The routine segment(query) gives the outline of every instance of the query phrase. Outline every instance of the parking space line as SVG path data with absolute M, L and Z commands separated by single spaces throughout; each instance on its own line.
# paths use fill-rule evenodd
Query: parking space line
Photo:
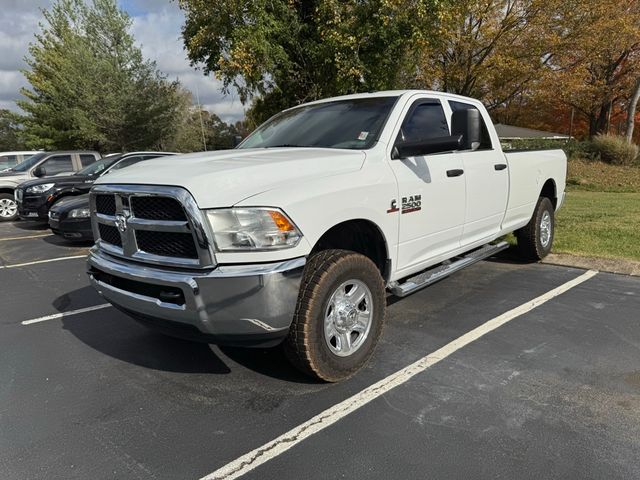
M 52 236 L 54 235 L 50 233 L 46 234 L 42 234 L 26 236 L 13 237 L 5 238 L 0 238 L 0 242 L 8 241 L 25 239 L 40 238 Z
M 370 386 L 349 398 L 324 411 L 275 439 L 227 464 L 219 469 L 205 476 L 200 480 L 230 480 L 238 478 L 288 450 L 312 435 L 319 432 L 396 387 L 403 384 L 418 374 L 446 358 L 460 349 L 514 319 L 530 311 L 595 276 L 598 272 L 593 270 L 589 270 L 576 278 L 490 320 L 408 366 Z
M 82 308 L 80 309 L 53 314 L 33 319 L 27 320 L 21 322 L 22 325 L 28 325 L 61 318 L 65 317 L 94 311 L 113 306 L 107 303 L 89 307 Z
M 60 261 L 73 259 L 86 258 L 87 254 L 82 255 L 69 256 L 35 261 L 18 264 L 15 264 L 0 266 L 0 269 L 4 269 L 15 268 L 33 265 Z

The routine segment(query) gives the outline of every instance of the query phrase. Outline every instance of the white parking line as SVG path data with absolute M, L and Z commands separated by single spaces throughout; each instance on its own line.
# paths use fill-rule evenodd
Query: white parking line
M 69 311 L 49 315 L 29 320 L 22 321 L 21 324 L 24 325 L 28 325 L 61 318 L 78 314 L 89 312 L 106 308 L 113 306 L 110 304 L 101 304 L 95 306 Z
M 47 234 L 42 234 L 26 236 L 13 237 L 5 238 L 0 238 L 0 242 L 6 241 L 19 240 L 24 239 L 39 238 L 53 236 L 53 234 L 49 233 Z
M 351 413 L 441 361 L 463 347 L 512 320 L 530 311 L 595 276 L 599 272 L 590 270 L 576 278 L 518 307 L 499 315 L 412 364 L 372 385 L 340 403 L 335 405 L 264 445 L 244 455 L 206 476 L 200 480 L 231 480 L 239 477 L 283 453 L 312 435 L 321 431 Z
M 35 261 L 18 264 L 15 264 L 0 266 L 0 269 L 4 269 L 15 268 L 33 265 L 60 261 L 73 259 L 86 258 L 87 254 L 82 255 L 69 256 Z

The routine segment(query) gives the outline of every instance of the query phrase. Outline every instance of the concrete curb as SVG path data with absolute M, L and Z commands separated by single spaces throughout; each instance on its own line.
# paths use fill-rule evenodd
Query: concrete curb
M 614 259 L 580 256 L 568 254 L 557 254 L 551 253 L 541 263 L 574 267 L 586 269 L 595 269 L 601 271 L 636 276 L 640 276 L 640 262 L 632 260 L 620 259 Z

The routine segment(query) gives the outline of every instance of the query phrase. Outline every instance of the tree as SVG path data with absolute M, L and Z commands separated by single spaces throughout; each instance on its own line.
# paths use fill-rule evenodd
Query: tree
M 421 53 L 420 83 L 427 87 L 481 99 L 490 110 L 508 104 L 528 89 L 541 76 L 562 44 L 562 34 L 554 25 L 557 8 L 565 3 L 554 0 L 461 0 L 451 5 L 441 23 L 440 33 Z
M 170 135 L 179 114 L 180 103 L 178 82 L 168 82 L 156 68 L 154 63 L 143 59 L 142 54 L 129 30 L 132 22 L 126 13 L 118 9 L 115 0 L 95 0 L 88 6 L 81 0 L 60 0 L 48 11 L 43 11 L 44 21 L 34 43 L 30 45 L 28 63 L 30 70 L 23 72 L 32 87 L 22 92 L 26 99 L 17 103 L 27 113 L 22 117 L 24 138 L 27 144 L 44 148 L 92 148 L 104 151 L 122 151 L 151 148 Z
M 20 137 L 20 127 L 15 114 L 5 109 L 0 109 L 0 151 L 24 150 L 25 146 Z
M 253 98 L 252 121 L 258 123 L 278 111 L 299 103 L 333 95 L 394 88 L 406 85 L 415 78 L 417 66 L 413 60 L 414 55 L 429 39 L 439 19 L 441 2 L 437 0 L 372 0 L 360 2 L 344 2 L 340 0 L 267 0 L 239 1 L 217 0 L 178 0 L 187 17 L 182 32 L 190 61 L 202 65 L 206 73 L 214 73 L 222 80 L 225 89 L 236 87 L 244 104 Z
M 572 33 L 572 43 L 555 57 L 552 65 L 553 73 L 545 89 L 550 102 L 561 101 L 585 116 L 588 122 L 588 131 L 590 138 L 599 133 L 606 133 L 616 103 L 628 102 L 632 96 L 636 79 L 640 74 L 640 3 L 636 0 L 609 0 L 605 2 L 578 1 L 574 0 L 574 8 L 562 18 L 563 28 Z

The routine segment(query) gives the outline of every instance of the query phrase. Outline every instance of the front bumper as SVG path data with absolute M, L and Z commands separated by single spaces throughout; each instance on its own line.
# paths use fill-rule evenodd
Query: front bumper
M 214 269 L 202 271 L 185 271 L 173 269 L 162 269 L 137 263 L 123 261 L 101 252 L 95 246 L 88 256 L 88 271 L 91 283 L 105 299 L 121 310 L 150 327 L 175 336 L 219 344 L 266 345 L 276 344 L 286 336 L 294 314 L 303 270 L 306 261 L 304 257 L 268 264 L 218 266 Z
M 47 194 L 27 194 L 23 192 L 19 199 L 17 198 L 18 215 L 24 220 L 46 220 L 48 217 L 48 211 L 51 205 L 47 200 Z
M 91 226 L 91 222 L 89 218 L 76 218 L 58 217 L 56 218 L 49 216 L 49 226 L 54 234 L 58 235 L 70 240 L 93 240 L 93 232 Z

